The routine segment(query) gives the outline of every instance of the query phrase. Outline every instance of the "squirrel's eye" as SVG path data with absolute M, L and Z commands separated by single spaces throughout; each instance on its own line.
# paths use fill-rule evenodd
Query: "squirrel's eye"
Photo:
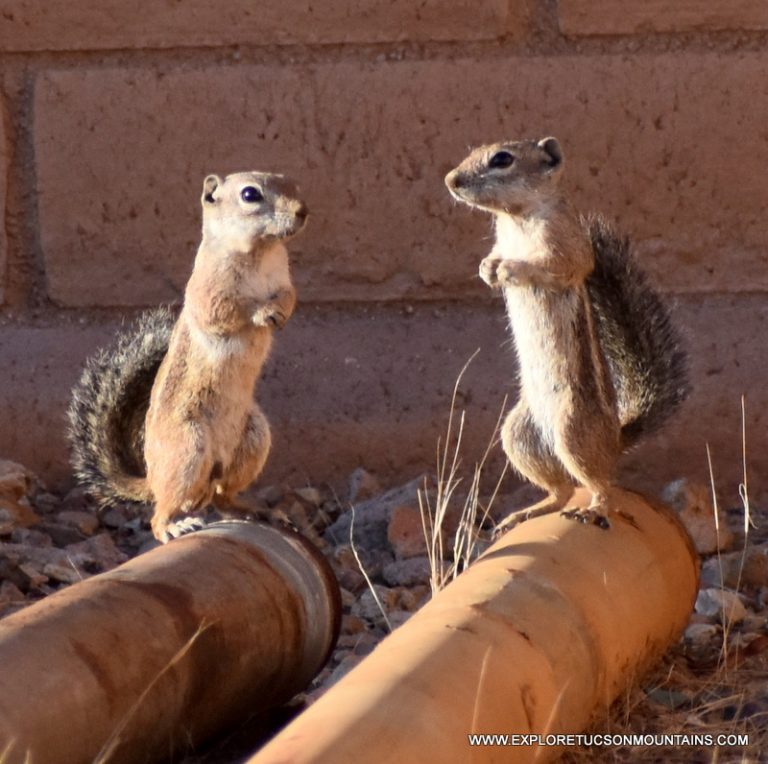
M 488 168 L 506 168 L 511 166 L 515 161 L 515 157 L 510 152 L 502 150 L 497 152 L 491 156 L 488 162 Z
M 243 201 L 247 203 L 255 203 L 263 201 L 264 197 L 262 193 L 258 188 L 251 186 L 247 186 L 241 190 L 240 196 Z

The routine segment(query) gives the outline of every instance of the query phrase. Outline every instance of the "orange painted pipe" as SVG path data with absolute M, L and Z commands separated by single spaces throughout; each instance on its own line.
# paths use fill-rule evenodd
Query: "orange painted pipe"
M 0 621 L 0 761 L 4 764 L 84 764 L 102 760 L 114 764 L 164 759 L 256 713 L 282 703 L 306 687 L 325 662 L 337 638 L 340 614 L 339 590 L 332 572 L 318 551 L 297 534 L 254 523 L 232 522 L 215 524 L 143 554 L 116 569 L 80 582 Z
M 616 490 L 611 500 L 616 514 L 608 531 L 553 514 L 530 520 L 510 530 L 467 570 L 406 623 L 384 640 L 377 649 L 248 762 L 251 764 L 401 764 L 405 762 L 541 762 L 553 758 L 561 749 L 533 744 L 484 747 L 470 744 L 469 734 L 557 735 L 580 732 L 679 637 L 688 619 L 698 586 L 698 559 L 686 531 L 669 510 L 632 493 Z M 578 489 L 569 506 L 585 506 L 589 494 Z

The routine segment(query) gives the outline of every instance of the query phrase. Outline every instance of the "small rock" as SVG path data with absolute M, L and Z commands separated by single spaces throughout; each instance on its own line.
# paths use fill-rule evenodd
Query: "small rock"
M 75 583 L 87 577 L 85 574 L 72 564 L 67 564 L 49 563 L 44 566 L 42 573 L 49 578 L 60 582 L 70 584 Z
M 689 624 L 693 624 L 697 623 L 702 624 L 712 624 L 711 618 L 707 616 L 699 614 L 700 613 L 692 612 L 689 618 Z
M 86 536 L 91 536 L 99 528 L 99 519 L 94 515 L 88 512 L 75 510 L 66 510 L 58 513 L 57 519 L 60 523 L 74 527 Z
M 727 525 L 721 511 L 718 516 L 718 523 L 716 524 L 710 489 L 702 484 L 696 484 L 684 478 L 668 484 L 662 493 L 662 499 L 676 511 L 692 539 L 698 554 L 709 554 L 727 548 L 733 543 L 734 535 Z
M 363 657 L 371 653 L 379 643 L 378 639 L 372 635 L 367 633 L 361 635 L 352 649 L 352 654 Z
M 85 537 L 78 529 L 69 525 L 46 521 L 41 523 L 38 527 L 38 529 L 48 535 L 52 540 L 55 546 L 62 548 L 74 543 L 82 541 Z
M 8 602 L 21 602 L 25 601 L 25 595 L 15 584 L 5 579 L 0 585 L 0 599 L 3 599 Z
M 389 621 L 390 625 L 393 630 L 397 628 L 407 621 L 414 613 L 402 610 L 395 610 L 388 614 Z
M 700 588 L 722 587 L 723 583 L 723 576 L 721 576 L 721 566 L 716 556 L 712 557 L 702 562 L 700 570 Z
M 429 598 L 423 598 L 421 592 L 425 590 L 429 592 L 429 588 L 424 586 L 418 586 L 413 588 L 407 587 L 398 587 L 391 589 L 395 594 L 392 605 L 389 608 L 389 612 L 400 610 L 411 613 L 416 612 Z
M 144 538 L 142 542 L 138 548 L 138 554 L 143 554 L 156 548 L 162 546 L 161 542 L 156 539 L 151 533 L 146 533 Z
M 306 505 L 299 501 L 294 501 L 286 511 L 286 515 L 297 530 L 317 547 L 322 550 L 328 547 L 328 544 L 322 536 L 317 531 L 315 525 L 315 519 L 318 512 L 318 508 L 313 506 L 309 511 Z
M 388 550 L 371 550 L 361 549 L 359 552 L 360 559 L 366 574 L 371 580 L 376 581 L 382 577 L 384 568 L 394 560 L 392 553 Z
M 59 507 L 62 501 L 60 497 L 54 494 L 46 492 L 40 492 L 35 495 L 34 500 L 34 505 L 38 512 L 45 514 L 53 511 Z
M 697 613 L 717 619 L 721 622 L 727 624 L 737 623 L 746 617 L 747 611 L 738 595 L 734 592 L 727 590 L 714 588 L 700 590 L 696 600 L 695 609 Z
M 428 601 L 431 595 L 431 587 L 424 585 L 417 585 L 398 589 L 398 607 L 409 612 L 415 612 Z
M 768 626 L 768 620 L 765 614 L 761 615 L 756 615 L 748 612 L 748 615 L 743 620 L 741 624 L 742 631 L 749 632 L 760 633 L 765 631 Z
M 744 588 L 757 589 L 768 585 L 768 558 L 764 547 L 752 547 L 744 552 L 734 552 L 707 559 L 702 566 L 701 575 L 702 584 L 712 587 L 725 587 L 736 590 Z
M 345 648 L 352 651 L 359 640 L 359 635 L 351 634 L 345 634 L 341 633 L 337 641 L 337 647 L 341 648 Z
M 335 649 L 331 658 L 331 661 L 338 664 L 344 660 L 348 655 L 352 654 L 350 650 L 341 648 L 343 649 Z M 338 648 L 338 643 L 336 647 Z
M 339 583 L 341 587 L 355 593 L 360 591 L 366 584 L 365 578 L 359 568 L 358 564 L 350 547 L 346 546 L 339 546 L 334 551 L 330 560 L 335 572 Z
M 389 612 L 395 609 L 397 605 L 397 592 L 389 588 L 380 585 L 374 584 L 374 589 L 381 605 L 380 607 L 371 589 L 366 589 L 355 604 L 351 608 L 351 613 L 358 616 L 363 619 L 376 623 L 380 623 L 384 621 L 381 607 L 385 612 Z
M 15 517 L 10 510 L 2 507 L 0 507 L 0 536 L 10 536 L 17 527 Z
M 112 507 L 99 516 L 102 524 L 107 528 L 116 529 L 121 528 L 129 522 L 129 519 L 124 510 L 120 507 Z
M 137 516 L 132 519 L 126 522 L 123 528 L 128 531 L 134 534 L 138 534 L 143 532 L 144 522 L 142 516 Z
M 53 542 L 50 536 L 40 530 L 36 529 L 19 528 L 14 531 L 11 536 L 11 543 L 39 547 L 53 547 Z
M 354 634 L 343 634 L 339 637 L 338 646 L 350 650 L 356 654 L 362 655 L 371 652 L 380 641 L 377 637 L 366 631 Z
M 257 498 L 265 503 L 270 508 L 278 505 L 283 499 L 286 493 L 280 485 L 272 485 L 261 488 L 257 493 Z
M 66 552 L 76 565 L 92 573 L 94 567 L 102 571 L 110 570 L 126 561 L 128 557 L 116 547 L 109 533 L 101 533 L 84 541 L 66 546 Z
M 29 588 L 38 588 L 48 582 L 48 576 L 44 574 L 30 563 L 23 563 L 18 566 L 19 571 L 23 573 L 28 578 L 29 584 Z
M 356 602 L 357 598 L 352 592 L 340 586 L 340 590 L 342 607 L 349 608 Z
M 35 476 L 28 470 L 20 464 L 7 460 L 0 460 L 0 501 L 4 500 L 15 501 L 27 496 L 34 492 L 39 482 Z
M 688 626 L 684 633 L 684 641 L 691 646 L 697 648 L 705 644 L 711 643 L 720 633 L 720 627 L 713 624 L 697 623 L 693 623 Z
M 756 547 L 758 548 L 748 549 L 744 559 L 744 564 L 741 570 L 741 584 L 754 589 L 759 589 L 764 586 L 768 586 L 768 558 L 765 547 Z
M 760 654 L 768 650 L 768 637 L 764 634 L 750 634 L 745 636 L 745 640 L 746 644 L 743 652 L 746 657 L 749 657 Z
M 358 635 L 367 631 L 367 626 L 363 620 L 357 616 L 346 614 L 342 616 L 341 629 L 341 634 L 346 635 Z
M 412 504 L 405 504 L 392 508 L 387 529 L 387 539 L 397 559 L 405 559 L 425 555 L 427 550 L 424 525 L 419 507 Z
M 32 584 L 30 577 L 20 569 L 18 562 L 10 559 L 0 557 L 0 581 L 11 583 L 23 592 L 28 592 Z
M 391 512 L 394 507 L 407 504 L 418 507 L 418 492 L 424 488 L 426 479 L 427 486 L 433 485 L 434 480 L 426 476 L 421 476 L 402 486 L 389 491 L 382 495 L 356 504 L 354 513 L 350 510 L 342 514 L 325 532 L 325 537 L 331 544 L 349 544 L 350 526 L 354 515 L 354 540 L 357 548 L 370 550 L 387 548 L 387 528 Z
M 399 559 L 385 566 L 382 573 L 385 583 L 391 586 L 402 586 L 409 587 L 421 584 L 429 584 L 432 573 L 429 557 L 412 557 L 408 559 Z
M 73 488 L 61 499 L 58 507 L 58 511 L 87 511 L 94 508 L 94 502 L 89 495 L 86 488 L 78 485 Z
M 334 500 L 330 499 L 324 501 L 320 509 L 321 515 L 323 519 L 323 531 L 339 516 L 341 509 L 341 505 Z
M 652 690 L 646 693 L 649 700 L 670 709 L 675 710 L 690 704 L 691 699 L 687 694 L 664 687 L 660 687 Z
M 64 550 L 51 546 L 44 547 L 15 544 L 0 545 L 0 552 L 9 562 L 18 564 L 20 569 L 27 570 L 27 566 L 39 576 L 44 567 L 50 563 L 63 566 L 70 564 L 70 555 Z
M 40 518 L 32 508 L 27 497 L 23 497 L 16 499 L 0 496 L 0 527 L 9 527 L 10 529 L 2 535 L 8 535 L 15 527 L 30 527 L 36 525 L 40 522 Z
M 340 586 L 353 592 L 360 592 L 366 585 L 366 581 L 363 575 L 359 571 L 349 570 L 343 570 L 336 573 L 338 582 Z
M 319 490 L 313 487 L 305 487 L 303 488 L 295 489 L 294 494 L 307 503 L 315 507 L 319 507 L 322 503 L 322 496 Z
M 332 669 L 327 666 L 315 677 L 311 685 L 315 688 L 319 687 L 325 684 L 325 683 L 332 673 Z M 314 689 L 313 693 L 317 691 Z
M 360 502 L 365 501 L 381 493 L 381 488 L 379 483 L 375 476 L 360 466 L 352 472 L 349 481 L 349 502 L 354 504 Z
M 326 688 L 335 684 L 351 671 L 354 667 L 358 665 L 363 657 L 351 654 L 344 658 L 341 662 L 333 671 L 325 686 Z

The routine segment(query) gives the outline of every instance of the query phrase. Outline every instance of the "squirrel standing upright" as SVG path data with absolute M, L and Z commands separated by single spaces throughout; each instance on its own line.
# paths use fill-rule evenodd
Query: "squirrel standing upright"
M 170 310 L 161 309 L 147 314 L 111 348 L 92 357 L 75 389 L 69 411 L 73 466 L 80 481 L 100 500 L 154 501 L 153 534 L 163 542 L 202 523 L 194 517 L 172 525 L 177 517 L 213 504 L 224 513 L 248 511 L 235 503 L 235 496 L 259 476 L 272 444 L 268 422 L 253 398 L 254 387 L 271 346 L 273 327 L 281 328 L 294 311 L 295 299 L 284 241 L 300 231 L 308 215 L 293 183 L 278 175 L 248 171 L 221 178 L 212 174 L 205 179 L 202 197 L 203 234 L 178 320 L 174 323 Z
M 549 492 L 549 500 L 541 505 L 537 514 L 562 508 L 571 493 L 574 481 L 592 492 L 591 504 L 563 514 L 608 529 L 608 491 L 614 480 L 620 454 L 665 420 L 688 394 L 685 357 L 664 305 L 632 258 L 627 240 L 616 235 L 600 217 L 582 218 L 573 211 L 557 185 L 563 169 L 563 153 L 556 138 L 549 139 L 499 143 L 477 148 L 445 177 L 446 185 L 455 199 L 495 215 L 496 244 L 480 265 L 480 276 L 491 288 L 503 290 L 520 368 L 520 398 L 502 426 L 502 445 L 510 462 L 522 476 Z

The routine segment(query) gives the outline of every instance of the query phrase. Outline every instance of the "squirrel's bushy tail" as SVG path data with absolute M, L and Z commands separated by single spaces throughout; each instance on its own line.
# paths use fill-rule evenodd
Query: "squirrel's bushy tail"
M 668 309 L 633 259 L 628 239 L 621 237 L 598 215 L 583 220 L 594 249 L 596 265 L 587 282 L 601 342 L 616 390 L 623 442 L 626 447 L 633 445 L 640 437 L 657 429 L 685 399 L 689 392 L 686 355 L 671 321 Z
M 132 326 L 118 336 L 114 345 L 97 353 L 87 361 L 80 379 L 73 389 L 68 414 L 72 464 L 78 480 L 97 498 L 105 503 L 115 500 L 151 501 L 152 497 L 146 485 L 143 453 L 144 421 L 155 376 L 168 348 L 171 333 L 175 320 L 170 310 L 162 308 L 147 312 Z

